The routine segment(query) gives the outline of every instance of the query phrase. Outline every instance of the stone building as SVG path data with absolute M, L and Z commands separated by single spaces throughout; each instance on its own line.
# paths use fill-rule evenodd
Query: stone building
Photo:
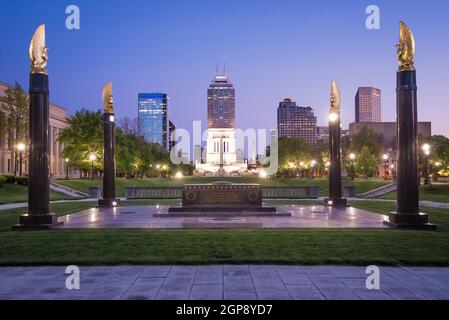
M 55 104 L 51 103 L 50 105 L 49 120 L 50 124 L 49 131 L 49 138 L 50 142 L 49 147 L 49 160 L 51 177 L 55 179 L 66 177 L 67 171 L 65 159 L 61 156 L 64 148 L 63 144 L 57 141 L 60 132 L 65 128 L 69 126 L 67 110 Z M 0 175 L 10 174 L 14 174 L 15 170 L 14 158 L 14 154 L 16 146 L 12 146 L 7 132 L 5 132 L 0 138 Z M 5 94 L 4 92 L 10 85 L 0 82 L 0 107 Z M 28 159 L 26 151 L 22 161 L 22 169 L 24 174 L 26 175 L 28 171 Z M 69 175 L 77 176 L 76 171 L 69 170 Z

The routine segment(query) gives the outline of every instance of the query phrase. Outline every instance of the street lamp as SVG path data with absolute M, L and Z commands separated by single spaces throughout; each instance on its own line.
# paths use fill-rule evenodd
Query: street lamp
M 351 180 L 354 180 L 355 176 L 355 169 L 354 162 L 356 158 L 356 154 L 354 153 L 350 153 L 349 156 L 351 173 L 350 178 L 351 176 Z
M 89 160 L 91 161 L 91 180 L 93 180 L 93 175 L 94 165 L 94 161 L 96 161 L 97 157 L 95 153 L 91 152 L 89 156 Z
M 427 143 L 426 143 L 422 145 L 422 150 L 424 154 L 424 168 L 423 172 L 424 178 L 424 185 L 430 185 L 429 171 L 429 158 L 431 146 Z
M 69 164 L 69 158 L 67 158 L 65 159 L 66 173 L 66 180 L 69 180 L 69 167 L 68 162 Z
M 311 178 L 314 179 L 315 175 L 315 168 L 317 164 L 317 161 L 316 160 L 312 160 L 311 163 L 311 170 L 312 168 L 311 174 Z
M 19 149 L 19 176 L 22 176 L 22 169 L 23 155 L 23 151 L 24 151 L 26 147 L 24 143 L 20 143 L 17 146 L 18 151 Z
M 388 180 L 388 162 L 389 156 L 388 154 L 384 154 L 383 156 L 384 166 L 384 179 L 387 180 Z

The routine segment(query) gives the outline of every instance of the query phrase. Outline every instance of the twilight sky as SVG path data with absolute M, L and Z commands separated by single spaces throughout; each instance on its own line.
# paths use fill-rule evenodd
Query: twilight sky
M 395 45 L 398 41 L 399 20 L 404 20 L 414 32 L 417 41 L 416 66 L 418 73 L 419 121 L 432 121 L 434 134 L 449 134 L 449 104 L 448 100 L 449 78 L 449 1 L 445 0 L 372 0 L 309 1 L 289 0 L 231 0 L 221 1 L 199 0 L 70 0 L 11 1 L 0 0 L 0 81 L 11 83 L 17 80 L 27 89 L 29 68 L 28 51 L 29 42 L 37 26 L 45 22 L 47 29 L 47 45 L 50 49 L 48 69 L 50 75 L 51 101 L 65 107 L 72 113 L 82 107 L 94 110 L 101 108 L 101 90 L 106 81 L 113 81 L 117 117 L 137 117 L 137 96 L 139 92 L 166 92 L 170 95 L 169 116 L 179 127 L 191 130 L 193 120 L 203 120 L 203 130 L 206 124 L 206 90 L 215 72 L 216 62 L 226 59 L 228 73 L 236 89 L 238 128 L 275 128 L 277 103 L 286 96 L 294 99 L 298 104 L 313 106 L 319 124 L 325 125 L 329 106 L 330 81 L 334 79 L 340 84 L 342 92 L 342 116 L 344 128 L 354 120 L 354 97 L 358 86 L 375 86 L 382 90 L 382 112 L 384 121 L 395 121 L 395 74 L 397 67 Z M 81 13 L 81 29 L 69 31 L 65 27 L 65 8 L 71 4 L 79 5 Z M 370 3 L 380 7 L 381 30 L 369 30 L 365 28 L 365 9 Z

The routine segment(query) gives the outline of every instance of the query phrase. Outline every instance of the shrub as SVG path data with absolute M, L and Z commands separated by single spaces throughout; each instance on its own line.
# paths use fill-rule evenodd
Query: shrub
M 16 182 L 15 178 L 16 178 L 15 176 L 11 175 L 6 175 L 4 176 L 6 179 L 5 183 L 8 184 L 15 184 Z
M 22 185 L 27 186 L 28 184 L 28 177 L 16 177 L 16 182 L 18 185 Z
M 2 188 L 6 182 L 7 180 L 8 179 L 4 176 L 0 176 L 0 188 Z

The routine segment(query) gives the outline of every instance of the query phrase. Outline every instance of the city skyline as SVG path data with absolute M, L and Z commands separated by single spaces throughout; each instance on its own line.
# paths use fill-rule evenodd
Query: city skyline
M 316 4 L 300 4 L 290 1 L 260 3 L 251 1 L 243 4 L 231 0 L 227 5 L 205 3 L 195 6 L 195 11 L 179 1 L 157 2 L 150 4 L 138 1 L 109 8 L 103 0 L 93 3 L 78 1 L 81 12 L 81 30 L 71 31 L 65 29 L 65 5 L 47 1 L 37 4 L 25 0 L 16 3 L 8 3 L 0 15 L 0 25 L 6 32 L 5 41 L 11 45 L 0 51 L 2 80 L 11 84 L 17 79 L 27 90 L 27 42 L 35 27 L 41 23 L 47 23 L 49 54 L 52 58 L 48 68 L 53 71 L 51 101 L 67 107 L 71 114 L 83 107 L 93 110 L 101 108 L 101 104 L 96 93 L 106 80 L 114 81 L 117 118 L 136 117 L 137 92 L 163 91 L 170 95 L 171 113 L 179 128 L 191 130 L 192 120 L 202 120 L 205 125 L 207 116 L 204 110 L 204 87 L 210 80 L 217 60 L 227 60 L 228 72 L 239 92 L 236 102 L 238 128 L 276 128 L 276 106 L 279 100 L 287 96 L 294 96 L 305 105 L 313 105 L 320 125 L 326 125 L 328 104 L 328 82 L 333 79 L 339 80 L 342 90 L 342 119 L 344 128 L 355 120 L 353 98 L 359 86 L 372 86 L 383 90 L 383 121 L 395 121 L 395 72 L 397 68 L 394 46 L 397 42 L 397 28 L 399 20 L 405 20 L 413 28 L 419 47 L 416 58 L 416 66 L 420 73 L 418 100 L 420 121 L 432 121 L 434 134 L 449 134 L 449 130 L 439 115 L 446 110 L 445 105 L 443 70 L 449 70 L 449 62 L 444 57 L 449 45 L 438 40 L 449 30 L 441 17 L 449 8 L 449 4 L 439 1 L 420 3 L 404 13 L 400 11 L 407 2 L 377 1 L 381 12 L 381 30 L 365 29 L 366 5 L 363 1 L 339 4 L 321 0 Z M 151 50 L 151 44 L 145 45 L 141 40 L 146 34 L 153 44 L 161 40 L 165 50 Z M 161 14 L 145 21 L 141 15 L 146 9 L 157 10 Z M 168 26 L 158 24 L 171 14 L 181 23 Z M 24 4 L 30 8 L 26 12 L 20 9 Z M 234 24 L 226 24 L 232 15 Z M 290 50 L 277 50 L 287 45 Z M 268 27 L 260 23 L 266 19 Z M 209 38 L 214 34 L 219 34 L 218 38 Z M 183 15 L 184 10 L 190 10 L 188 15 Z M 331 60 L 329 53 L 331 47 L 333 51 Z

